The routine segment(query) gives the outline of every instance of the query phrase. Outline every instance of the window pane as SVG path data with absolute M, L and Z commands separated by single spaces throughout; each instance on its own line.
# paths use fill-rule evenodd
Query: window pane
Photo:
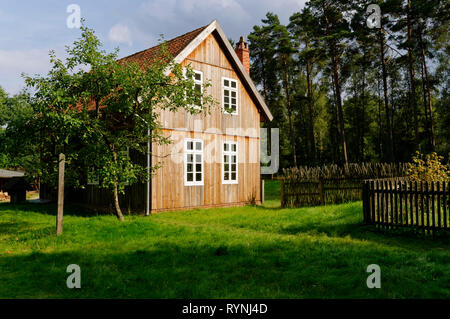
M 196 181 L 201 181 L 202 179 L 202 174 L 200 173 L 196 173 Z
M 233 105 L 234 107 L 236 104 L 236 100 L 237 99 L 233 98 L 232 97 L 231 102 Z
M 227 86 L 228 88 L 229 84 L 229 80 L 226 80 L 225 78 L 224 82 L 224 86 Z
M 236 152 L 237 146 L 236 144 L 232 144 L 232 151 L 235 152 Z
M 225 171 L 224 180 L 229 180 L 229 174 L 230 173 L 226 172 Z
M 202 164 L 196 164 L 196 172 L 201 172 L 202 170 Z
M 228 151 L 229 149 L 229 144 L 228 143 L 224 143 L 224 151 Z
M 237 92 L 233 91 L 232 90 L 231 95 L 234 99 L 236 97 L 236 93 Z
M 229 102 L 229 97 L 224 97 L 224 101 L 227 105 Z
M 201 163 L 202 159 L 202 156 L 200 154 L 196 154 L 196 163 Z
M 195 73 L 195 80 L 200 81 L 201 81 L 201 74 L 199 73 Z
M 229 97 L 230 93 L 230 91 L 228 90 L 224 90 L 224 93 L 225 97 Z
M 232 172 L 236 172 L 236 164 L 231 164 L 231 170 Z
M 196 150 L 201 150 L 202 148 L 202 143 L 200 142 L 196 142 Z
M 195 84 L 194 88 L 195 88 L 196 91 L 201 92 L 201 85 L 199 84 Z
M 192 163 L 193 161 L 193 155 L 191 154 L 187 154 L 187 161 L 188 163 Z
M 226 163 L 224 165 L 224 171 L 227 172 L 229 171 L 229 165 L 230 164 Z
M 193 148 L 193 142 L 192 141 L 188 141 L 187 144 L 187 148 L 188 150 L 192 150 Z
M 231 176 L 231 180 L 236 180 L 236 173 L 234 172 L 232 172 Z
M 187 172 L 190 173 L 188 172 L 193 172 L 193 164 L 189 164 L 191 163 L 187 164 Z
M 192 182 L 193 180 L 193 173 L 188 173 L 187 176 L 187 180 L 188 182 Z
M 229 155 L 224 155 L 224 163 L 229 163 Z
M 236 88 L 237 83 L 235 81 L 231 81 L 231 87 Z
M 232 163 L 236 163 L 236 157 L 234 154 L 232 157 Z

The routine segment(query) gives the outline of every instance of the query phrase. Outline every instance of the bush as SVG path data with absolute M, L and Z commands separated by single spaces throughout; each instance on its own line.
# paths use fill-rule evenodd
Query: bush
M 408 167 L 407 174 L 410 179 L 414 181 L 442 182 L 446 182 L 450 181 L 450 164 L 446 165 L 442 163 L 443 157 L 438 155 L 434 152 L 428 155 L 424 155 L 417 151 L 412 163 L 408 163 Z

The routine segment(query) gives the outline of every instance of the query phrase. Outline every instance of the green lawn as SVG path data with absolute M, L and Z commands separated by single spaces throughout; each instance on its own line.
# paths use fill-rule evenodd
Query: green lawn
M 27 204 L 16 206 L 0 203 L 0 298 L 328 298 L 450 298 L 449 239 L 420 238 L 409 235 L 394 235 L 377 232 L 374 228 L 361 225 L 362 213 L 361 202 L 322 207 L 295 209 L 280 209 L 276 194 L 277 184 L 266 183 L 266 202 L 263 206 L 196 210 L 157 214 L 149 217 L 127 216 L 124 223 L 118 222 L 114 216 L 88 216 L 75 207 L 66 207 L 63 236 L 55 237 L 55 205 Z M 382 289 L 368 289 L 366 285 L 366 269 L 369 264 L 381 265 Z M 81 268 L 81 289 L 66 289 L 66 266 L 77 263 Z

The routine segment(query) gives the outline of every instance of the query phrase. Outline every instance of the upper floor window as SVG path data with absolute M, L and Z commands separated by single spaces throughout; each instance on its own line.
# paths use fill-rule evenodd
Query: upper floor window
M 204 172 L 203 165 L 203 141 L 198 139 L 185 139 L 185 147 L 184 151 L 185 155 L 185 186 L 195 186 L 204 184 L 203 179 Z
M 237 80 L 232 79 L 223 77 L 222 80 L 222 88 L 223 102 L 223 106 L 224 112 L 234 115 L 238 115 L 238 85 Z
M 201 108 L 202 102 L 202 98 L 201 98 L 203 91 L 203 73 L 200 71 L 194 70 L 194 88 L 199 94 L 199 99 L 194 105 L 194 107 L 199 108 Z
M 222 166 L 223 170 L 222 181 L 223 184 L 238 184 L 238 147 L 237 142 L 223 142 L 223 161 Z

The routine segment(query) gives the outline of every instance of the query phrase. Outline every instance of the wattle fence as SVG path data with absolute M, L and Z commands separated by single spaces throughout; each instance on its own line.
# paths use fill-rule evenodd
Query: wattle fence
M 362 191 L 363 181 L 359 179 L 323 179 L 316 181 L 301 181 L 289 179 L 281 179 L 281 206 L 293 208 L 298 207 L 323 205 L 341 203 L 352 201 L 358 201 L 362 199 Z
M 362 190 L 365 180 L 376 178 L 389 178 L 405 176 L 407 169 L 407 164 L 403 163 L 351 163 L 346 165 L 340 166 L 333 164 L 314 167 L 296 167 L 283 169 L 283 177 L 281 177 L 281 206 L 293 208 L 297 207 L 333 204 L 362 200 Z
M 429 233 L 439 230 L 450 230 L 450 182 L 423 182 L 399 180 L 369 180 L 364 182 L 363 189 L 363 206 L 364 222 L 367 224 L 373 224 L 388 229 L 402 227 L 415 227 Z

